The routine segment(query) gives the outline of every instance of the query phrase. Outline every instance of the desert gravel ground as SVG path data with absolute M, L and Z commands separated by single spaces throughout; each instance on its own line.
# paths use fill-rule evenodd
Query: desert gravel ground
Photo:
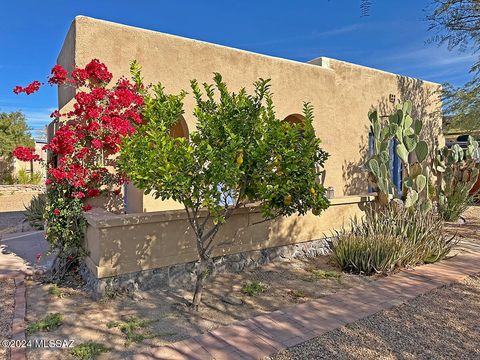
M 86 341 L 96 341 L 109 347 L 111 351 L 98 356 L 97 360 L 111 360 L 132 358 L 133 354 L 147 351 L 153 346 L 159 346 L 191 337 L 203 332 L 282 308 L 316 299 L 333 293 L 374 281 L 376 277 L 368 277 L 357 275 L 341 274 L 337 268 L 331 264 L 327 255 L 303 260 L 298 259 L 268 264 L 257 269 L 240 273 L 228 273 L 218 274 L 213 281 L 208 283 L 202 298 L 203 303 L 198 313 L 190 313 L 186 307 L 186 300 L 190 299 L 192 293 L 187 287 L 174 290 L 158 289 L 137 292 L 136 296 L 123 295 L 97 302 L 93 301 L 88 294 L 80 289 L 60 287 L 63 296 L 59 298 L 48 293 L 51 285 L 32 281 L 27 282 L 27 323 L 44 317 L 48 314 L 57 312 L 64 315 L 64 322 L 57 330 L 27 335 L 28 340 L 38 338 L 55 340 L 60 339 L 74 340 L 76 345 Z M 114 321 L 125 321 L 132 316 L 149 322 L 147 329 L 154 337 L 125 347 L 125 335 L 117 328 L 108 328 L 107 323 Z M 27 350 L 28 358 L 37 360 L 64 359 L 72 359 L 67 349 L 54 349 L 32 348 Z M 253 297 L 242 294 L 241 287 L 249 281 L 258 281 L 267 286 L 266 291 Z M 314 269 L 334 272 L 340 278 L 318 279 L 312 278 Z M 228 304 L 221 300 L 225 295 L 244 301 L 241 305 Z
M 480 242 L 480 234 L 479 236 L 480 228 L 480 205 L 470 207 L 461 215 L 465 219 L 465 223 L 461 224 L 455 223 L 446 223 L 445 227 L 447 235 L 456 236 L 460 240 L 466 240 L 474 242 Z
M 379 313 L 293 347 L 273 356 L 271 360 L 314 359 L 357 359 L 361 360 L 378 359 L 480 359 L 480 277 L 471 277 L 462 282 L 438 289 L 388 310 Z
M 12 338 L 11 337 L 11 323 L 13 318 L 14 308 L 14 294 L 15 288 L 13 280 L 9 279 L 0 281 L 0 341 Z M 0 346 L 0 359 L 7 359 L 7 352 L 4 347 Z

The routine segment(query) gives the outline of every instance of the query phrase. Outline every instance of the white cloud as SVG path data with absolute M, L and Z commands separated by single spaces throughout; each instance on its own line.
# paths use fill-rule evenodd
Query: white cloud
M 50 114 L 56 109 L 52 108 L 26 108 L 7 106 L 0 106 L 0 112 L 6 112 L 21 111 L 26 116 L 28 126 L 34 129 L 42 129 L 46 125 L 48 125 L 51 121 Z
M 461 53 L 453 51 L 450 51 L 444 47 L 439 47 L 432 45 L 426 45 L 422 47 L 411 49 L 407 49 L 403 51 L 400 49 L 393 49 L 394 53 L 379 57 L 381 59 L 381 63 L 402 64 L 410 69 L 425 68 L 436 68 L 462 64 L 472 64 L 477 59 L 476 55 Z

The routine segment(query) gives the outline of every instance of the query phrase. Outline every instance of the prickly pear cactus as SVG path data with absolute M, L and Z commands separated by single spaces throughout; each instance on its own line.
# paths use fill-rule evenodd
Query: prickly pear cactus
M 395 152 L 401 160 L 404 171 L 404 175 L 402 183 L 402 188 L 405 198 L 405 207 L 420 205 L 426 211 L 431 210 L 432 204 L 429 193 L 430 168 L 426 162 L 429 152 L 428 144 L 420 138 L 423 125 L 422 120 L 412 118 L 412 101 L 407 101 L 403 104 L 399 104 L 394 112 L 385 123 L 381 123 L 376 112 L 370 114 L 371 129 L 374 137 L 374 153 L 367 163 L 368 168 L 376 186 L 380 193 L 387 196 L 392 193 L 397 193 L 389 172 L 391 161 L 389 151 L 390 142 L 395 138 L 396 144 Z
M 405 195 L 405 207 L 411 207 L 420 202 L 426 210 L 432 206 L 428 196 L 428 186 L 429 170 L 428 166 L 424 163 L 427 158 L 429 150 L 426 142 L 420 139 L 423 124 L 420 119 L 413 119 L 412 114 L 412 105 L 411 101 L 407 101 L 403 104 L 399 104 L 395 113 L 391 115 L 390 121 L 397 124 L 397 129 L 395 136 L 397 144 L 396 148 L 396 152 L 402 162 L 404 170 L 403 187 Z
M 387 122 L 382 122 L 378 115 L 377 111 L 374 111 L 369 114 L 369 118 L 371 123 L 371 131 L 374 143 L 373 153 L 367 162 L 367 167 L 369 171 L 369 175 L 370 181 L 379 194 L 380 202 L 388 201 L 388 197 L 395 189 L 389 170 L 391 167 L 391 161 L 389 153 L 390 143 L 396 131 L 396 125 L 393 125 Z
M 479 143 L 471 136 L 469 136 L 466 149 L 462 149 L 457 143 L 450 148 L 444 147 L 438 151 L 435 161 L 435 171 L 437 175 L 439 183 L 438 200 L 441 205 L 445 205 L 449 197 L 454 193 L 456 188 L 460 186 L 469 191 L 473 188 L 479 176 L 480 152 Z

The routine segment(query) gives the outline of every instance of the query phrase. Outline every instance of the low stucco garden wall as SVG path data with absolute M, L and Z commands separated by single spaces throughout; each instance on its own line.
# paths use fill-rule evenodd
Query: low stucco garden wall
M 86 245 L 89 252 L 86 263 L 89 270 L 95 278 L 105 278 L 163 268 L 179 264 L 186 264 L 196 260 L 195 239 L 184 210 L 175 210 L 145 213 L 116 215 L 100 209 L 96 209 L 87 215 L 88 227 L 86 237 Z M 219 257 L 245 253 L 265 249 L 276 248 L 318 240 L 330 236 L 334 230 L 348 224 L 350 218 L 354 216 L 362 216 L 364 208 L 375 197 L 370 196 L 355 196 L 332 199 L 332 206 L 318 217 L 310 213 L 304 216 L 293 216 L 262 222 L 263 218 L 258 208 L 252 207 L 239 209 L 220 230 L 216 238 L 218 246 L 212 255 Z

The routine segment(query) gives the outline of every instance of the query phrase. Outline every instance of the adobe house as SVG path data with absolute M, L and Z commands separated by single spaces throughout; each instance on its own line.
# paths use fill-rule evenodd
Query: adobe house
M 253 82 L 260 77 L 271 79 L 277 116 L 288 121 L 301 121 L 302 102 L 309 101 L 314 107 L 314 127 L 324 149 L 330 153 L 322 183 L 334 190 L 330 208 L 320 215 L 293 216 L 255 225 L 262 217 L 255 207 L 241 209 L 218 234 L 217 241 L 229 240 L 229 244 L 217 249 L 217 270 L 240 270 L 280 258 L 295 256 L 309 256 L 324 252 L 326 248 L 324 237 L 348 223 L 351 216 L 361 216 L 365 207 L 375 197 L 368 193 L 367 175 L 364 167 L 369 145 L 369 127 L 368 112 L 373 108 L 378 108 L 381 115 L 388 115 L 396 103 L 410 99 L 417 116 L 424 120 L 427 140 L 432 143 L 443 140 L 441 136 L 441 105 L 437 91 L 440 85 L 320 56 L 306 63 L 278 58 L 82 16 L 77 16 L 73 22 L 58 57 L 58 63 L 70 71 L 73 63 L 82 67 L 94 57 L 106 63 L 115 77 L 129 76 L 129 63 L 135 59 L 141 64 L 146 83 L 161 81 L 168 93 L 179 93 L 182 89 L 189 90 L 189 80 L 196 78 L 200 83 L 212 81 L 213 72 L 220 72 L 232 92 L 244 86 L 251 91 Z M 130 185 L 125 190 L 125 214 L 117 214 L 99 208 L 88 214 L 88 226 L 86 240 L 88 251 L 87 266 L 92 285 L 100 293 L 108 286 L 124 286 L 135 283 L 141 287 L 175 283 L 187 279 L 193 268 L 191 263 L 195 258 L 194 241 L 184 212 L 176 203 L 156 200 Z M 186 97 L 185 114 L 174 131 L 177 136 L 186 136 L 195 129 L 194 102 L 193 97 Z M 59 109 L 68 107 L 73 95 L 72 90 L 60 86 L 58 95 Z

